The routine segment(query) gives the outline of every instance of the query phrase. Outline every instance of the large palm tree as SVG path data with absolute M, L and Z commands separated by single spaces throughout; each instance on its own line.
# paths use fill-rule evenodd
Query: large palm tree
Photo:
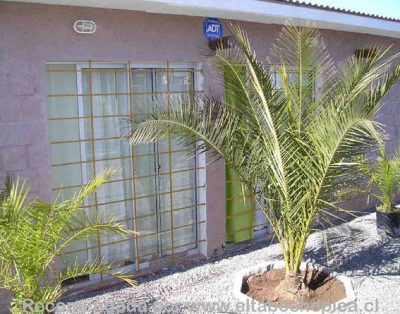
M 281 246 L 286 266 L 286 279 L 282 284 L 283 290 L 298 293 L 304 286 L 299 269 L 306 243 L 318 214 L 336 215 L 331 210 L 341 210 L 332 195 L 339 181 L 341 187 L 345 186 L 357 164 L 355 157 L 369 151 L 376 143 L 382 141 L 382 132 L 375 119 L 382 100 L 400 76 L 400 68 L 396 63 L 398 55 L 386 57 L 388 50 L 378 46 L 371 50 L 366 58 L 351 57 L 337 65 L 330 58 L 320 32 L 311 27 L 284 26 L 273 49 L 273 59 L 266 62 L 259 61 L 251 47 L 248 37 L 240 27 L 231 24 L 230 29 L 236 40 L 236 47 L 217 51 L 213 59 L 224 80 L 226 97 L 221 101 L 200 94 L 196 102 L 175 104 L 171 102 L 166 110 L 133 119 L 130 139 L 133 144 L 152 142 L 167 136 L 178 139 L 191 147 L 196 142 L 198 152 L 209 151 L 222 157 L 236 172 L 247 187 L 251 190 L 256 201 L 262 208 Z M 281 83 L 278 89 L 272 75 L 275 71 Z

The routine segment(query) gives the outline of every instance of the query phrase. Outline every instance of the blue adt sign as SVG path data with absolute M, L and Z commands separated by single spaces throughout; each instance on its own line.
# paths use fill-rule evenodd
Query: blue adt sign
M 213 40 L 221 38 L 223 34 L 222 29 L 222 25 L 218 19 L 216 18 L 208 18 L 204 21 L 203 25 L 203 29 L 205 37 L 209 40 Z

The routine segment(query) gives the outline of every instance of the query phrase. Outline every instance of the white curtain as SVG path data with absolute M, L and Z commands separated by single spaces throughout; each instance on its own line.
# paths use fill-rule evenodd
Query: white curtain
M 54 195 L 58 194 L 61 187 L 65 199 L 70 197 L 79 190 L 76 188 L 68 188 L 68 186 L 79 186 L 83 184 L 81 166 L 80 150 L 79 137 L 79 110 L 77 93 L 77 84 L 76 65 L 72 64 L 52 64 L 47 66 L 48 74 L 48 96 L 49 136 L 51 151 L 51 160 L 53 167 L 52 171 L 53 181 L 52 183 L 55 188 Z M 71 253 L 63 256 L 64 261 L 61 266 L 64 270 L 67 265 L 74 265 L 75 262 L 83 263 L 87 261 L 89 257 L 88 252 L 88 243 L 80 243 L 70 248 Z M 53 142 L 70 141 L 69 143 L 55 143 Z M 59 95 L 75 95 L 73 96 L 57 96 Z
M 93 117 L 93 135 L 90 131 L 92 127 L 90 119 L 86 119 L 85 134 L 89 133 L 94 139 L 94 155 L 92 142 L 85 143 L 82 158 L 95 158 L 96 173 L 108 168 L 118 169 L 118 173 L 110 180 L 118 182 L 106 183 L 98 189 L 97 194 L 98 214 L 102 217 L 115 217 L 129 229 L 133 230 L 133 191 L 130 179 L 132 175 L 131 150 L 129 142 L 118 139 L 122 134 L 121 117 L 130 113 L 130 103 L 128 93 L 128 85 L 127 72 L 118 68 L 114 70 L 110 68 L 94 68 L 89 82 L 89 73 L 83 72 L 82 78 L 83 94 L 88 94 L 91 82 L 92 95 L 92 105 L 89 97 L 84 97 L 84 112 L 88 114 L 92 111 Z M 117 261 L 123 264 L 132 263 L 134 259 L 134 241 L 130 238 L 123 237 L 114 233 L 102 233 L 100 237 L 100 250 L 97 248 L 92 251 L 92 257 L 101 258 L 108 262 Z M 89 169 L 93 164 L 86 164 Z
M 172 254 L 172 236 L 171 229 L 179 228 L 173 231 L 174 247 L 178 247 L 175 252 L 183 251 L 196 246 L 196 212 L 195 169 L 195 159 L 182 151 L 185 147 L 173 141 L 170 143 L 168 139 L 163 139 L 154 144 L 141 145 L 136 148 L 136 155 L 146 153 L 153 156 L 136 158 L 136 176 L 137 196 L 142 197 L 138 193 L 138 188 L 145 190 L 149 196 L 137 201 L 138 216 L 148 216 L 138 219 L 138 228 L 140 233 L 147 236 L 141 237 L 138 244 L 139 255 L 147 259 Z M 137 114 L 149 113 L 156 109 L 167 109 L 167 96 L 168 86 L 170 92 L 178 91 L 185 92 L 191 89 L 191 73 L 186 72 L 180 73 L 181 77 L 177 77 L 177 73 L 170 73 L 169 82 L 165 69 L 156 70 L 142 69 L 132 70 L 132 84 L 134 111 Z M 170 103 L 184 99 L 177 99 L 171 92 Z M 135 93 L 154 93 L 151 95 L 139 95 Z M 171 220 L 171 208 L 172 210 L 172 223 Z M 183 93 L 180 96 L 187 95 Z

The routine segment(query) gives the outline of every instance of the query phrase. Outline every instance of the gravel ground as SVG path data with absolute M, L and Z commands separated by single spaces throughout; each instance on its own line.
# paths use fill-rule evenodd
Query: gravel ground
M 269 260 L 282 259 L 279 246 L 275 244 L 269 245 L 257 243 L 248 247 L 235 250 L 225 254 L 223 258 L 201 262 L 194 265 L 177 267 L 172 268 L 156 275 L 153 275 L 140 279 L 138 288 L 127 288 L 122 286 L 93 294 L 82 295 L 72 300 L 65 300 L 69 307 L 68 311 L 57 311 L 57 313 L 200 313 L 237 313 L 247 312 L 235 299 L 231 290 L 234 274 L 238 271 Z M 351 278 L 357 298 L 356 304 L 342 312 L 395 314 L 400 313 L 400 239 L 385 239 L 377 235 L 375 225 L 375 214 L 370 214 L 334 228 L 312 234 L 309 239 L 304 259 L 311 259 L 322 265 L 327 265 L 337 272 L 345 275 Z M 138 307 L 131 307 L 137 311 L 126 311 L 127 304 Z

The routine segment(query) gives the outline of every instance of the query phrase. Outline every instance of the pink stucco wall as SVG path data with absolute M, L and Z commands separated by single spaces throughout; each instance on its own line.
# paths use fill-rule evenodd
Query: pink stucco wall
M 0 176 L 9 171 L 16 172 L 29 179 L 34 193 L 44 200 L 51 198 L 51 172 L 47 128 L 47 98 L 45 64 L 49 61 L 111 61 L 154 62 L 198 62 L 204 65 L 204 91 L 213 92 L 218 90 L 207 67 L 207 43 L 202 34 L 202 18 L 196 17 L 151 14 L 129 11 L 96 9 L 76 7 L 38 5 L 0 2 Z M 224 163 L 220 161 L 207 167 L 207 233 L 209 254 L 220 248 L 225 239 L 225 198 Z M 338 61 L 354 53 L 356 48 L 369 48 L 373 43 L 394 44 L 394 50 L 400 50 L 400 40 L 344 32 L 322 31 L 333 59 Z M 260 59 L 268 55 L 281 26 L 268 24 L 242 23 L 249 34 Z M 392 149 L 399 144 L 398 136 L 400 127 L 400 110 L 398 104 L 399 88 L 391 94 L 382 112 L 381 119 L 385 124 L 391 139 L 389 144 Z M 80 35 L 74 32 L 72 25 L 76 19 L 91 19 L 97 23 L 98 29 L 94 35 Z

